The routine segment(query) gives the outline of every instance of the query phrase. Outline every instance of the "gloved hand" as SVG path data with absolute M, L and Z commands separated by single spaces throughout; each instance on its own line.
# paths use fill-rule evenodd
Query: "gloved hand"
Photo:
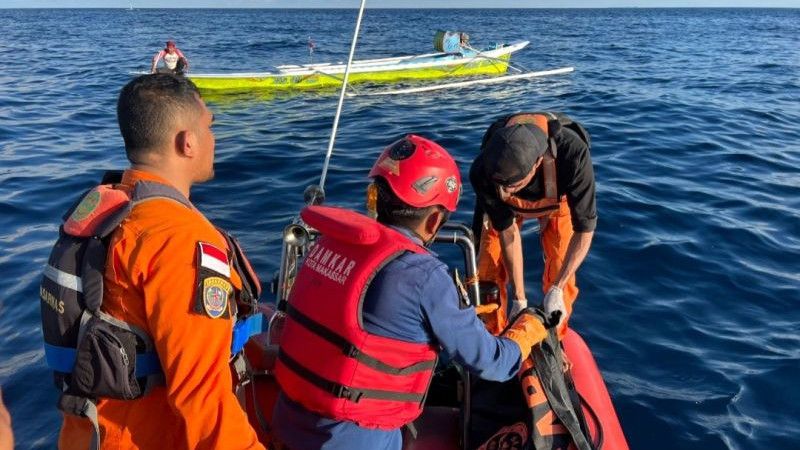
M 546 315 L 550 317 L 553 312 L 557 311 L 561 312 L 557 327 L 562 324 L 567 314 L 566 307 L 563 298 L 563 290 L 554 285 L 553 285 L 544 297 L 543 307 Z
M 511 301 L 511 308 L 509 312 L 509 318 L 513 318 L 528 306 L 528 301 L 524 298 L 520 299 L 518 298 Z
M 518 315 L 517 315 L 513 323 L 503 332 L 502 336 L 510 339 L 516 343 L 520 349 L 523 361 L 529 357 L 532 347 L 542 341 L 547 336 L 547 332 L 543 324 L 540 316 L 534 313 L 529 309 L 525 309 Z
M 479 305 L 475 307 L 475 313 L 481 320 L 485 322 L 485 318 L 489 315 L 495 312 L 499 308 L 499 304 L 494 303 L 485 304 Z
M 499 305 L 495 303 L 485 303 L 487 304 L 482 304 L 475 307 L 475 312 L 479 319 L 483 322 L 486 329 L 492 334 L 496 336 L 501 332 L 505 323 L 505 317 L 499 317 Z

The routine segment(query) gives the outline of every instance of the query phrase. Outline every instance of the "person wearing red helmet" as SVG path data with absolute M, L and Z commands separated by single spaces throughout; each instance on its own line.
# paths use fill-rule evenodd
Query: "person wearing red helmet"
M 176 46 L 175 42 L 169 39 L 166 43 L 165 48 L 156 53 L 152 59 L 151 72 L 152 73 L 160 72 L 181 75 L 189 71 L 189 64 L 188 60 L 182 52 Z M 163 59 L 164 63 L 164 67 L 158 68 L 158 63 Z
M 275 374 L 282 391 L 274 407 L 272 428 L 279 447 L 295 450 L 314 449 L 401 449 L 402 441 L 401 427 L 412 422 L 421 412 L 437 359 L 442 354 L 484 379 L 503 381 L 513 378 L 533 346 L 547 334 L 539 317 L 526 309 L 499 338 L 489 334 L 473 308 L 462 309 L 455 285 L 445 266 L 426 247 L 457 206 L 462 186 L 458 166 L 446 150 L 431 140 L 415 135 L 408 135 L 385 148 L 369 173 L 374 182 L 370 187 L 376 220 L 350 210 L 310 205 L 300 214 L 304 221 L 322 234 L 308 253 L 290 295 Z

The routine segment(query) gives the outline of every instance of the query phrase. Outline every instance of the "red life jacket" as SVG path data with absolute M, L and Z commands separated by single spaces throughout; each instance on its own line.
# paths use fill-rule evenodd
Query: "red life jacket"
M 544 197 L 537 200 L 528 200 L 512 195 L 505 197 L 501 196 L 502 201 L 512 207 L 515 212 L 526 218 L 551 217 L 558 213 L 561 201 L 566 201 L 566 195 L 559 198 L 557 194 L 556 151 L 555 143 L 549 132 L 548 121 L 553 120 L 558 120 L 555 116 L 548 113 L 525 113 L 512 116 L 506 121 L 505 126 L 509 126 L 526 123 L 535 125 L 543 131 L 548 138 L 548 150 L 543 154 L 542 169 L 544 188 Z
M 396 429 L 411 422 L 420 415 L 437 359 L 436 347 L 427 343 L 412 343 L 368 333 L 362 323 L 362 303 L 370 282 L 379 270 L 392 260 L 405 252 L 426 253 L 425 249 L 398 232 L 358 213 L 338 208 L 311 206 L 302 211 L 301 216 L 306 223 L 320 231 L 322 235 L 309 252 L 299 272 L 288 302 L 288 316 L 282 336 L 275 375 L 285 395 L 306 408 L 328 418 L 353 422 L 365 428 Z

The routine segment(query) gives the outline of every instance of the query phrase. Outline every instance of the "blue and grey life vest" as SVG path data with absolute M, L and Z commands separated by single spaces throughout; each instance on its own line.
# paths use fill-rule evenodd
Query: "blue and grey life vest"
M 175 189 L 162 183 L 143 181 L 137 183 L 130 195 L 113 184 L 121 181 L 121 172 L 108 172 L 104 178 L 102 184 L 86 192 L 67 213 L 45 269 L 40 287 L 41 315 L 46 362 L 53 371 L 55 384 L 62 391 L 58 407 L 65 412 L 92 419 L 98 437 L 96 401 L 101 398 L 128 400 L 142 397 L 154 387 L 164 383 L 163 372 L 151 337 L 142 329 L 110 316 L 102 310 L 106 262 L 111 235 L 137 204 L 154 199 L 170 199 L 192 209 L 190 201 Z M 236 240 L 223 230 L 219 230 L 227 240 L 232 268 L 239 273 L 243 285 L 231 307 L 237 318 L 233 330 L 231 355 L 239 354 L 248 338 L 261 330 L 261 315 L 257 310 L 257 302 L 261 291 L 259 282 Z

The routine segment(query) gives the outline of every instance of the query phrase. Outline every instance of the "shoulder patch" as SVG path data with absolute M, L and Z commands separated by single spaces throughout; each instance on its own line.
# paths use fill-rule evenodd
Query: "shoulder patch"
M 233 314 L 230 308 L 236 307 L 230 303 L 235 293 L 230 278 L 231 273 L 229 256 L 226 251 L 212 244 L 204 242 L 197 242 L 197 276 L 195 286 L 195 295 L 193 309 L 195 313 L 208 316 L 213 319 L 220 318 L 229 318 Z
M 221 317 L 227 313 L 228 305 L 228 301 L 233 291 L 232 285 L 229 281 L 219 277 L 208 277 L 203 280 L 202 292 L 203 304 L 203 308 L 206 314 L 213 319 Z
M 101 195 L 95 188 L 86 195 L 75 209 L 70 217 L 70 219 L 76 222 L 82 221 L 95 211 L 100 203 Z
M 218 273 L 230 279 L 230 263 L 226 252 L 211 244 L 203 242 L 198 242 L 199 252 L 199 266 L 202 268 L 206 268 Z

